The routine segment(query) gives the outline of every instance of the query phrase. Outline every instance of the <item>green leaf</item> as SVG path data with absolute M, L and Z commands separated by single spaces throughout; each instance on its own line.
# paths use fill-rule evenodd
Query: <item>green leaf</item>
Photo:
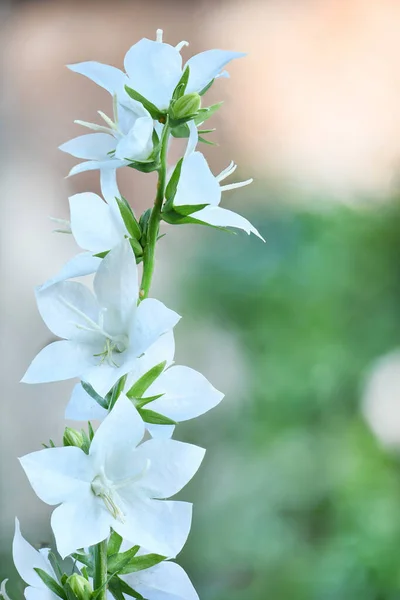
M 121 216 L 124 222 L 126 228 L 131 237 L 137 240 L 141 238 L 142 233 L 138 223 L 131 207 L 124 197 L 118 198 L 117 196 L 116 199 Z
M 124 581 L 118 577 L 114 577 L 111 581 L 109 585 L 109 589 L 112 594 L 116 600 L 125 600 L 124 596 L 121 594 L 125 594 L 131 597 L 135 598 L 139 600 L 144 600 L 143 596 L 142 596 L 132 588 Z
M 214 142 L 210 141 L 199 135 L 198 141 L 211 146 L 218 146 L 218 144 Z
M 152 161 L 145 161 L 141 162 L 135 161 L 130 161 L 129 165 L 126 165 L 137 170 L 144 173 L 148 173 L 156 171 L 159 167 L 159 165 L 158 161 L 150 160 Z M 126 159 L 129 160 L 131 159 Z
M 186 90 L 187 85 L 190 73 L 190 67 L 188 66 L 187 65 L 173 93 L 172 97 L 172 101 L 175 101 L 184 95 Z
M 171 129 L 171 133 L 173 137 L 178 138 L 188 138 L 189 136 L 189 128 L 187 124 L 185 123 L 186 124 L 179 125 L 172 128 Z
M 147 409 L 141 408 L 137 408 L 138 411 L 143 420 L 147 423 L 153 424 L 168 425 L 176 425 L 175 421 L 169 418 L 154 411 Z
M 127 551 L 121 553 L 117 553 L 112 555 L 108 557 L 108 564 L 107 568 L 109 573 L 117 574 L 120 573 L 123 568 L 128 565 L 130 561 L 134 558 L 138 551 L 141 546 L 135 546 Z
M 189 224 L 195 224 L 205 226 L 224 231 L 231 233 L 235 233 L 230 230 L 224 227 L 216 226 L 210 224 L 199 220 L 191 216 L 187 216 L 180 214 L 174 210 L 170 210 L 161 212 L 161 216 L 164 221 L 170 224 L 176 225 Z M 183 208 L 179 207 L 181 209 Z
M 213 83 L 214 83 L 215 79 L 213 79 L 199 92 L 198 92 L 200 96 L 202 96 L 209 90 Z
M 59 581 L 61 581 L 61 578 L 63 574 L 56 556 L 53 552 L 50 551 L 48 555 L 48 559 Z
M 78 552 L 71 554 L 71 558 L 83 564 L 87 567 L 92 568 L 93 566 L 93 559 L 91 555 L 83 552 Z
M 160 110 L 152 103 L 144 97 L 139 93 L 128 86 L 125 86 L 125 89 L 128 95 L 133 99 L 141 103 L 148 112 L 149 112 L 153 119 L 158 120 L 161 118 L 165 117 L 165 113 Z
M 222 106 L 223 102 L 219 102 L 209 107 L 199 109 L 198 114 L 195 116 L 194 121 L 196 125 L 200 125 L 208 119 L 212 117 L 217 111 Z
M 108 543 L 107 551 L 107 555 L 110 556 L 119 552 L 123 539 L 118 533 L 113 530 L 110 536 Z
M 181 158 L 176 165 L 174 170 L 166 187 L 165 193 L 165 197 L 168 203 L 172 203 L 174 198 L 176 194 L 178 184 L 181 173 L 183 161 L 183 158 Z
M 93 440 L 94 436 L 94 431 L 92 425 L 90 421 L 88 421 L 88 427 L 89 437 L 90 443 Z
M 164 361 L 153 367 L 146 373 L 135 382 L 135 383 L 126 394 L 128 398 L 141 398 L 146 391 L 150 386 L 159 376 L 164 370 L 166 365 L 166 361 Z
M 127 374 L 126 374 L 118 380 L 118 381 L 114 386 L 111 391 L 111 396 L 109 406 L 109 410 L 110 410 L 114 407 L 116 402 L 123 390 L 126 382 L 127 376 Z
M 67 600 L 67 596 L 64 590 L 57 581 L 56 581 L 49 575 L 46 572 L 39 568 L 34 568 L 34 570 L 38 575 L 46 586 L 56 595 L 64 600 Z
M 134 254 L 136 258 L 136 259 L 141 258 L 142 258 L 143 254 L 143 249 L 140 243 L 134 238 L 129 238 L 129 241 Z
M 80 569 L 80 570 L 83 577 L 88 581 L 89 581 L 89 575 L 88 570 L 86 566 L 85 566 Z
M 81 433 L 83 440 L 80 447 L 86 454 L 89 454 L 90 447 L 91 441 L 89 437 L 83 429 L 81 429 Z
M 145 398 L 136 398 L 132 399 L 136 408 L 141 408 L 146 405 L 156 400 L 165 395 L 164 393 Z
M 110 251 L 108 250 L 106 251 L 105 251 L 92 255 L 95 257 L 101 258 L 101 259 L 105 258 Z
M 198 205 L 186 205 L 174 206 L 174 210 L 180 214 L 184 216 L 188 216 L 194 213 L 198 212 L 207 206 L 209 205 L 207 204 L 202 204 Z
M 105 399 L 100 396 L 94 389 L 90 384 L 84 381 L 81 381 L 81 384 L 84 390 L 103 408 L 107 410 L 108 408 L 108 404 Z
M 147 569 L 156 565 L 165 560 L 167 557 L 155 554 L 146 554 L 148 555 L 137 556 L 132 559 L 120 572 L 121 575 L 132 573 Z

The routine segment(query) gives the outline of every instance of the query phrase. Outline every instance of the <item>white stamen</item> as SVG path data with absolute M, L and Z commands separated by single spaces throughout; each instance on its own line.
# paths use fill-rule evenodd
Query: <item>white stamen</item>
M 10 600 L 10 598 L 6 590 L 6 585 L 9 580 L 10 579 L 5 579 L 1 582 L 0 587 L 0 597 L 1 597 L 5 600 Z
M 156 42 L 162 43 L 163 41 L 163 30 L 161 29 L 157 29 L 156 34 Z
M 113 113 L 115 125 L 116 125 L 118 129 L 119 122 L 118 107 L 118 101 L 117 94 L 114 94 L 113 97 Z
M 219 182 L 225 179 L 231 175 L 237 168 L 237 166 L 232 160 L 231 162 L 220 174 L 216 176 L 216 180 Z
M 118 129 L 117 125 L 113 122 L 111 118 L 109 118 L 106 114 L 99 110 L 98 113 L 101 117 L 106 123 L 110 128 L 111 130 L 118 131 Z
M 114 135 L 114 130 L 110 128 L 100 125 L 92 123 L 79 120 L 75 120 L 74 123 L 82 126 L 94 131 L 99 132 L 105 133 L 109 134 Z
M 110 335 L 87 315 L 71 303 L 67 301 L 64 297 L 60 296 L 60 302 L 62 303 L 74 312 L 84 320 L 88 323 L 89 327 L 80 324 L 74 323 L 77 328 L 80 329 L 89 331 L 99 333 L 108 339 L 112 341 L 113 339 L 111 335 Z
M 183 47 L 188 46 L 189 46 L 189 42 L 183 40 L 175 46 L 176 50 L 179 52 L 181 51 Z
M 241 182 L 234 183 L 222 186 L 220 186 L 221 191 L 226 191 L 234 189 L 243 187 L 248 185 L 252 183 L 254 179 L 251 179 Z

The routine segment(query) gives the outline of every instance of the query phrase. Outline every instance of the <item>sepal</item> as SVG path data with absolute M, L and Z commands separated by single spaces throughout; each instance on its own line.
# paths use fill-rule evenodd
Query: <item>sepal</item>
M 137 220 L 131 207 L 125 198 L 121 196 L 121 198 L 116 197 L 115 199 L 118 205 L 118 207 L 126 228 L 131 237 L 136 240 L 140 240 L 142 233 L 140 226 Z
M 166 361 L 164 361 L 153 367 L 147 372 L 138 379 L 132 386 L 126 394 L 128 398 L 133 399 L 141 398 L 147 390 L 161 374 L 164 370 L 166 365 Z
M 144 97 L 138 92 L 126 85 L 125 86 L 125 90 L 128 95 L 134 100 L 140 103 L 149 113 L 154 120 L 159 120 L 165 118 L 165 113 L 160 110 L 151 102 Z
M 128 596 L 132 597 L 138 600 L 145 600 L 142 595 L 137 592 L 132 588 L 124 581 L 117 577 L 113 577 L 109 584 L 109 590 L 115 600 L 125 600 L 124 594 Z
M 65 591 L 56 580 L 51 577 L 48 573 L 39 568 L 34 568 L 34 570 L 46 586 L 57 596 L 63 600 L 67 600 L 67 595 Z

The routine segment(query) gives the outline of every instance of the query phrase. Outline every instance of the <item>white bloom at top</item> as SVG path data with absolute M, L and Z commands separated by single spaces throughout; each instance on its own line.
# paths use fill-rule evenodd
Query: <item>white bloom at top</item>
M 179 181 L 173 202 L 173 206 L 179 213 L 179 206 L 208 205 L 203 208 L 190 214 L 191 218 L 219 227 L 232 227 L 244 230 L 248 234 L 252 233 L 261 239 L 265 241 L 255 227 L 246 219 L 236 213 L 219 206 L 223 192 L 250 184 L 252 180 L 225 185 L 219 184 L 236 170 L 236 166 L 233 162 L 217 176 L 214 176 L 203 154 L 197 151 L 185 156 L 183 160 Z
M 185 571 L 178 564 L 168 561 L 164 561 L 150 568 L 125 575 L 120 576 L 129 586 L 148 600 L 199 600 L 198 595 Z
M 38 383 L 55 381 L 78 377 L 88 382 L 101 395 L 105 395 L 117 381 L 121 377 L 133 369 L 136 361 L 160 336 L 173 329 L 180 317 L 156 299 L 144 299 L 138 307 L 138 278 L 136 261 L 128 239 L 112 250 L 103 260 L 94 278 L 94 294 L 85 286 L 77 282 L 65 281 L 37 291 L 37 302 L 41 316 L 51 331 L 64 340 L 51 343 L 38 354 L 29 367 L 22 381 L 26 383 Z
M 59 149 L 77 158 L 84 159 L 85 161 L 73 167 L 69 174 L 70 176 L 81 172 L 98 169 L 103 170 L 114 169 L 128 165 L 133 161 L 146 161 L 150 156 L 153 150 L 153 120 L 145 108 L 139 103 L 132 100 L 129 109 L 119 105 L 115 99 L 114 104 L 114 121 L 100 112 L 101 116 L 105 119 L 106 126 L 80 121 L 75 122 L 95 131 L 95 133 L 86 134 L 73 139 L 61 145 Z
M 45 584 L 34 569 L 38 568 L 42 570 L 57 581 L 57 579 L 48 557 L 50 550 L 46 548 L 38 551 L 29 544 L 24 538 L 21 533 L 18 519 L 15 519 L 15 531 L 12 550 L 14 564 L 20 576 L 28 585 L 24 592 L 24 594 L 27 600 L 55 600 L 58 598 Z
M 51 522 L 59 553 L 63 558 L 80 548 L 91 546 L 107 538 L 111 527 L 125 539 L 164 556 L 173 557 L 180 551 L 190 530 L 192 507 L 190 503 L 162 500 L 173 496 L 182 489 L 198 470 L 205 452 L 203 448 L 172 440 L 149 440 L 137 447 L 144 435 L 144 425 L 132 403 L 125 398 L 121 398 L 96 432 L 87 455 L 77 447 L 50 448 L 29 454 L 19 459 L 34 490 L 41 500 L 50 505 L 61 504 L 53 512 Z
M 139 93 L 162 111 L 168 108 L 175 88 L 179 81 L 186 67 L 189 66 L 190 72 L 189 78 L 185 93 L 200 92 L 214 79 L 222 76 L 227 77 L 227 73 L 221 70 L 232 60 L 244 56 L 244 53 L 227 51 L 215 49 L 202 52 L 189 59 L 186 64 L 182 66 L 181 48 L 188 43 L 182 42 L 175 47 L 162 41 L 162 31 L 158 30 L 157 42 L 144 38 L 132 46 L 125 55 L 124 64 L 126 73 L 112 66 L 93 61 L 84 62 L 68 66 L 72 71 L 84 75 L 106 90 L 112 95 L 117 96 L 119 103 L 129 107 L 132 101 L 124 89 L 125 84 Z
M 173 333 L 171 332 L 161 337 L 135 364 L 135 369 L 129 373 L 124 388 L 126 394 L 138 380 L 151 369 L 162 362 L 166 362 L 165 369 L 149 387 L 144 394 L 145 398 L 160 396 L 159 398 L 145 405 L 144 409 L 150 409 L 177 422 L 189 420 L 197 417 L 215 407 L 223 399 L 224 395 L 212 386 L 208 380 L 200 373 L 186 366 L 172 365 L 174 353 L 174 342 Z M 94 419 L 102 420 L 108 415 L 107 410 L 101 407 L 84 389 L 81 384 L 77 384 L 74 389 L 65 414 L 67 419 L 87 421 Z M 170 438 L 174 429 L 174 425 L 159 425 L 144 423 L 153 437 Z

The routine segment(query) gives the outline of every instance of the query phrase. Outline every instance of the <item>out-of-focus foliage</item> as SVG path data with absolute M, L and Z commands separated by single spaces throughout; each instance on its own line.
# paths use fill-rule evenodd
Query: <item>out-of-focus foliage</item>
M 392 600 L 400 598 L 400 465 L 397 456 L 388 454 L 372 436 L 359 411 L 364 376 L 374 359 L 400 345 L 400 208 L 394 205 L 356 210 L 336 206 L 317 213 L 263 207 L 264 222 L 245 211 L 267 240 L 265 247 L 259 240 L 204 230 L 197 261 L 185 272 L 186 314 L 215 321 L 235 334 L 243 353 L 247 374 L 240 398 L 231 394 L 216 411 L 185 427 L 186 438 L 208 448 L 208 457 L 191 490 L 196 497 L 194 526 L 184 557 L 202 600 L 355 600 Z M 225 362 L 221 348 L 221 366 Z

